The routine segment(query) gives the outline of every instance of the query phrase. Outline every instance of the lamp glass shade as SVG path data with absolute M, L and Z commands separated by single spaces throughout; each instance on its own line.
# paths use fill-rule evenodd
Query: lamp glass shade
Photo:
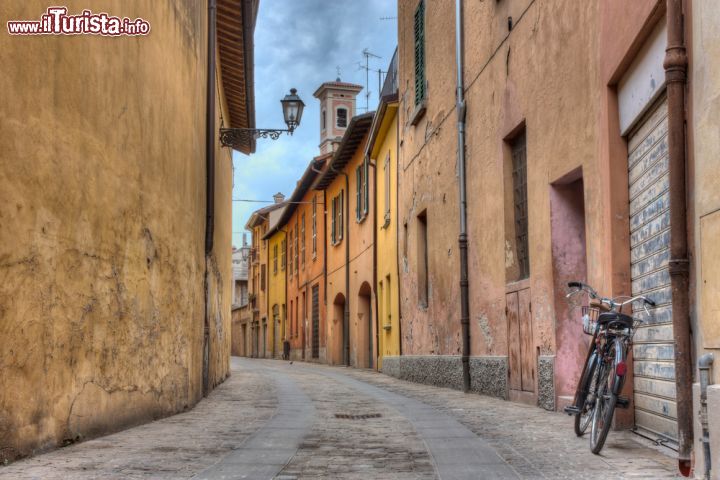
M 293 88 L 290 90 L 290 94 L 286 95 L 281 101 L 283 112 L 285 122 L 291 132 L 297 127 L 299 126 L 305 104 L 303 102 L 297 94 L 297 90 Z

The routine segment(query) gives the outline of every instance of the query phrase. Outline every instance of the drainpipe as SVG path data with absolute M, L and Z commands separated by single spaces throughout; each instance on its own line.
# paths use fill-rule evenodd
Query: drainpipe
M 709 372 L 714 360 L 714 355 L 711 353 L 705 353 L 698 361 L 698 366 L 700 374 L 700 382 L 701 394 L 700 398 L 701 408 L 700 415 L 702 427 L 702 438 L 705 469 L 703 480 L 710 480 L 711 476 L 711 453 L 709 435 L 709 427 L 707 405 L 707 389 L 710 382 L 710 377 Z
M 345 285 L 346 296 L 344 308 L 343 329 L 343 342 L 344 362 L 345 366 L 350 366 L 350 338 L 349 334 L 350 318 L 349 304 L 350 302 L 350 256 L 349 247 L 350 243 L 349 212 L 349 176 L 344 171 L 338 171 L 329 163 L 329 169 L 335 173 L 344 175 L 346 185 L 344 197 L 344 205 L 345 209 L 343 225 L 347 235 L 344 237 L 346 257 L 345 264 Z
M 369 166 L 373 168 L 373 194 L 374 198 L 373 205 L 373 286 L 372 288 L 375 292 L 375 338 L 375 343 L 377 350 L 377 355 L 374 362 L 374 369 L 378 371 L 378 360 L 380 356 L 380 345 L 379 341 L 380 337 L 379 332 L 380 327 L 379 316 L 379 300 L 377 296 L 377 225 L 377 171 L 376 164 L 370 161 L 369 155 L 366 159 Z M 370 357 L 372 362 L 373 347 L 371 343 L 370 348 Z M 390 294 L 388 290 L 388 295 Z
M 209 286 L 208 257 L 213 250 L 214 230 L 214 198 L 215 176 L 215 133 L 216 55 L 216 0 L 209 0 L 208 7 L 208 37 L 206 101 L 206 205 L 205 258 L 204 290 L 205 310 L 203 336 L 203 363 L 202 368 L 203 396 L 207 396 L 210 390 L 209 379 L 209 322 Z
M 215 178 L 215 123 L 216 83 L 216 15 L 217 11 L 216 0 L 209 0 L 208 9 L 208 36 L 207 69 L 206 110 L 206 221 L 205 244 L 205 253 L 209 254 L 213 251 L 214 231 L 214 200 Z
M 462 339 L 462 357 L 463 391 L 468 393 L 470 386 L 469 355 L 470 355 L 469 304 L 468 256 L 467 251 L 468 246 L 467 229 L 467 200 L 465 170 L 465 128 L 466 106 L 464 98 L 463 67 L 463 41 L 462 0 L 456 0 L 456 51 L 457 83 L 456 94 L 458 118 L 458 159 L 460 231 L 459 235 L 460 269 L 461 317 Z
M 396 267 L 397 275 L 396 288 L 398 292 L 398 348 L 399 346 L 398 355 L 402 357 L 402 308 L 401 293 L 400 250 L 400 228 L 399 207 L 400 171 L 400 149 L 399 134 L 396 137 L 396 159 L 397 163 L 396 172 L 396 213 L 396 245 L 397 249 L 395 267 Z M 400 116 L 396 111 L 396 132 L 400 132 L 400 124 L 399 120 Z
M 687 249 L 686 186 L 685 89 L 687 77 L 686 72 L 688 63 L 684 39 L 682 0 L 667 0 L 667 46 L 664 64 L 666 75 L 668 110 L 668 127 L 670 202 L 671 232 L 669 270 L 671 278 L 672 298 L 672 314 L 675 349 L 675 362 L 677 397 L 678 433 L 679 446 L 678 453 L 678 468 L 684 476 L 690 475 L 693 438 L 691 339 L 689 316 L 689 290 L 688 286 L 689 264 Z

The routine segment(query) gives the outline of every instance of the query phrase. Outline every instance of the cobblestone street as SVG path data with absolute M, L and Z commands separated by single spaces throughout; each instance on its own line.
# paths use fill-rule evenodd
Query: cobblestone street
M 404 382 L 375 372 L 286 362 L 232 358 L 232 376 L 192 411 L 21 461 L 0 469 L 0 479 L 189 478 L 216 479 L 360 479 L 605 478 L 674 478 L 675 461 L 632 434 L 612 432 L 600 457 L 590 454 L 587 440 L 574 437 L 570 418 L 531 407 L 461 392 Z

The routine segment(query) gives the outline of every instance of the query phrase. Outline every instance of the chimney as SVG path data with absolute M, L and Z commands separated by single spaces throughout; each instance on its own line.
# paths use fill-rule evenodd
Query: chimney
M 272 196 L 276 204 L 282 203 L 285 199 L 285 196 L 280 192 L 279 192 Z

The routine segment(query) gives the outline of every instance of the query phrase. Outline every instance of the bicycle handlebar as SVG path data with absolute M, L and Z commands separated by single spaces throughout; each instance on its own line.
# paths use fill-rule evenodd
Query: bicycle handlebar
M 635 296 L 623 302 L 618 302 L 614 299 L 610 298 L 601 298 L 593 288 L 588 285 L 581 282 L 573 281 L 566 284 L 570 288 L 574 288 L 579 289 L 574 292 L 571 292 L 566 296 L 569 297 L 581 291 L 585 291 L 594 299 L 599 299 L 601 304 L 605 303 L 611 308 L 621 307 L 639 300 L 641 300 L 646 304 L 655 308 L 656 304 L 654 301 L 643 296 Z

